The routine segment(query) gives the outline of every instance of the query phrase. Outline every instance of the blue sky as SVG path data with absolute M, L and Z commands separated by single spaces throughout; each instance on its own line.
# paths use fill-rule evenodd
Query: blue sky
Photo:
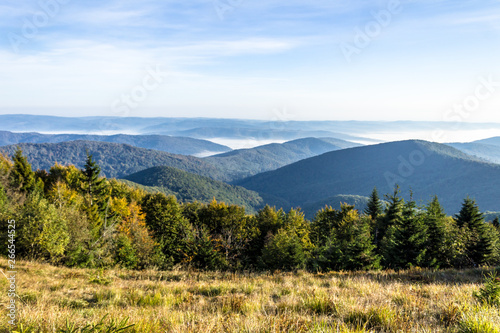
M 232 0 L 152 1 L 107 1 L 45 0 L 33 1 L 3 0 L 0 5 L 0 113 L 25 113 L 62 115 L 187 116 L 297 120 L 318 119 L 347 120 L 444 120 L 500 123 L 500 0 L 453 1 L 449 0 L 328 1 L 312 0 L 266 1 Z M 455 105 L 470 104 L 466 111 L 456 111 Z M 474 97 L 479 89 L 481 98 Z M 151 71 L 161 73 L 151 77 Z

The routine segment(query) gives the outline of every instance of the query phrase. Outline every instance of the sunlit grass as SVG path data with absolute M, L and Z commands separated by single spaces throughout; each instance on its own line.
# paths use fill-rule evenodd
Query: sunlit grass
M 183 270 L 166 271 L 145 271 L 73 269 L 23 261 L 18 263 L 17 283 L 18 329 L 27 332 L 70 332 L 66 327 L 73 327 L 73 332 L 85 332 L 82 328 L 89 325 L 97 327 L 127 322 L 127 332 L 461 332 L 500 332 L 500 309 L 494 305 L 479 302 L 474 295 L 484 286 L 483 279 L 488 270 L 458 270 L 432 271 L 415 269 L 410 271 L 348 272 L 336 272 L 317 274 L 305 272 L 246 273 L 202 272 Z M 0 332 L 10 332 L 15 329 L 7 323 L 8 284 L 3 276 L 0 285 L 4 291 L 0 297 L 2 305 Z M 0 267 L 6 272 L 7 261 L 0 258 Z M 94 332 L 106 332 L 98 329 Z

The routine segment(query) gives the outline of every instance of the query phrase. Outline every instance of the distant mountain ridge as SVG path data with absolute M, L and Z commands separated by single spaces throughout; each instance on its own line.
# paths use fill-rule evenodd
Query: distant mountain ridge
M 190 156 L 178 155 L 160 151 L 136 147 L 124 144 L 80 140 L 60 143 L 43 143 L 37 144 L 23 143 L 1 147 L 0 150 L 12 156 L 19 146 L 34 170 L 41 169 L 49 170 L 56 162 L 65 165 L 72 164 L 80 168 L 85 164 L 87 150 L 101 168 L 103 175 L 109 178 L 119 178 L 155 166 L 166 165 L 178 168 L 185 171 L 223 181 L 226 177 L 224 172 L 201 159 Z
M 392 193 L 394 184 L 398 183 L 404 196 L 408 198 L 410 189 L 418 202 L 425 204 L 434 195 L 438 195 L 441 203 L 448 213 L 456 213 L 459 209 L 462 201 L 468 195 L 476 199 L 482 210 L 500 211 L 500 165 L 485 163 L 456 149 L 443 144 L 414 140 L 402 141 L 352 148 L 330 152 L 300 161 L 273 171 L 262 173 L 235 183 L 256 192 L 265 198 L 276 198 L 276 202 L 287 202 L 289 206 L 305 206 L 338 195 L 353 195 L 368 196 L 375 185 L 381 194 Z
M 305 138 L 286 142 L 282 144 L 275 143 L 256 147 L 249 149 L 240 149 L 204 158 L 204 160 L 219 168 L 226 170 L 231 179 L 237 180 L 263 172 L 276 169 L 294 162 L 331 151 L 347 148 L 361 146 L 360 144 L 333 138 Z
M 448 143 L 446 144 L 457 149 L 469 155 L 473 156 L 486 162 L 500 164 L 500 145 L 490 144 L 481 142 L 493 142 L 488 140 L 484 140 L 468 143 Z
M 26 133 L 16 133 L 5 131 L 0 131 L 0 146 L 22 143 L 56 143 L 79 140 L 107 142 L 128 144 L 136 147 L 159 150 L 175 154 L 190 155 L 198 155 L 210 153 L 213 154 L 231 151 L 229 147 L 214 143 L 209 141 L 185 137 L 176 137 L 161 135 L 127 135 L 123 134 L 111 135 L 64 134 L 42 134 L 34 132 Z

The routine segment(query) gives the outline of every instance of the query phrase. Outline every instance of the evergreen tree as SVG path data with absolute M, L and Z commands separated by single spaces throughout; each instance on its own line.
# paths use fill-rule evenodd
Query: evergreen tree
M 492 224 L 496 229 L 500 230 L 500 221 L 498 215 L 497 218 L 496 216 L 492 222 Z
M 327 237 L 317 237 L 313 239 L 320 241 L 316 244 L 315 255 L 311 265 L 317 270 L 354 270 L 378 268 L 379 258 L 375 253 L 375 246 L 371 243 L 370 224 L 370 217 L 360 216 L 353 206 L 343 204 L 340 212 L 328 207 L 319 212 L 313 222 L 313 227 L 322 226 L 322 233 Z M 330 229 L 324 229 L 328 225 Z
M 495 241 L 493 235 L 489 233 L 482 214 L 474 200 L 468 197 L 464 201 L 461 209 L 459 213 L 454 216 L 458 227 L 466 233 L 467 239 L 465 246 L 466 248 L 466 254 L 471 265 L 475 266 L 490 263 L 496 255 L 495 250 Z
M 398 211 L 393 210 L 396 214 L 392 214 L 394 218 L 389 226 L 389 228 L 382 241 L 382 246 L 383 262 L 386 267 L 397 268 L 404 268 L 414 266 L 421 266 L 424 262 L 426 249 L 425 247 L 427 239 L 427 229 L 424 223 L 422 214 L 417 210 L 415 202 L 411 199 L 406 203 L 392 196 L 392 205 L 397 205 L 402 204 Z
M 386 195 L 386 199 L 388 200 L 388 204 L 385 211 L 385 215 L 376 221 L 376 226 L 375 231 L 373 236 L 375 245 L 377 246 L 377 250 L 379 254 L 383 251 L 382 247 L 382 242 L 386 236 L 387 232 L 395 225 L 400 224 L 403 218 L 403 212 L 404 200 L 400 197 L 400 193 L 399 186 L 396 185 L 393 194 L 390 196 Z M 390 245 L 386 242 L 385 247 Z
M 365 208 L 364 213 L 372 218 L 372 220 L 376 221 L 382 213 L 382 203 L 379 197 L 379 195 L 376 187 L 375 187 L 372 192 L 369 198 L 366 209 Z
M 35 173 L 32 170 L 31 166 L 28 162 L 26 158 L 22 155 L 22 151 L 19 147 L 15 153 L 13 157 L 14 164 L 10 171 L 9 178 L 11 186 L 18 189 L 22 192 L 30 192 L 34 190 L 36 185 Z
M 426 266 L 437 268 L 442 267 L 449 267 L 453 258 L 453 241 L 451 237 L 450 232 L 447 227 L 447 218 L 442 207 L 439 202 L 437 196 L 434 196 L 433 200 L 428 204 L 424 218 L 424 223 L 426 224 L 428 237 L 427 241 Z
M 100 178 L 100 174 L 101 170 L 98 164 L 93 160 L 92 156 L 87 151 L 87 157 L 85 166 L 83 170 L 81 170 L 83 175 L 83 180 L 84 190 L 90 200 L 90 207 L 102 196 L 104 192 L 104 178 Z

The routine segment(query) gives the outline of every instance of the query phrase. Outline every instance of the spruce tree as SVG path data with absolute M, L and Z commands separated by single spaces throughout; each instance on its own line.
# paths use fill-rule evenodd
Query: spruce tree
M 468 197 L 464 201 L 461 210 L 456 216 L 455 214 L 455 219 L 459 228 L 464 231 L 467 235 L 466 253 L 471 265 L 475 266 L 489 263 L 495 255 L 495 246 L 493 237 L 489 232 L 484 220 L 483 214 L 480 211 L 475 201 Z
M 414 201 L 411 198 L 408 202 L 403 204 L 400 213 L 396 217 L 391 225 L 382 242 L 382 247 L 383 261 L 386 267 L 397 268 L 404 268 L 414 266 L 421 266 L 424 262 L 425 255 L 426 251 L 427 229 L 423 221 L 422 215 L 417 209 Z
M 372 218 L 375 222 L 382 213 L 382 203 L 379 197 L 379 195 L 376 187 L 375 187 L 372 192 L 370 196 L 369 200 L 367 204 L 367 208 L 364 211 L 364 213 Z
M 452 248 L 450 240 L 446 228 L 446 220 L 447 218 L 438 200 L 437 196 L 434 196 L 433 200 L 428 204 L 424 218 L 425 223 L 427 227 L 428 233 L 427 231 L 428 236 L 426 248 L 427 248 L 426 261 L 426 266 L 437 268 L 449 266 L 450 262 L 450 251 Z
M 388 200 L 388 204 L 385 211 L 385 215 L 376 221 L 376 225 L 374 237 L 374 242 L 377 247 L 378 254 L 383 251 L 382 247 L 384 246 L 388 246 L 387 242 L 383 245 L 382 243 L 387 233 L 394 225 L 399 224 L 402 218 L 404 201 L 400 194 L 399 186 L 397 184 L 391 196 L 386 195 L 386 199 Z
M 96 197 L 102 196 L 104 188 L 104 178 L 99 177 L 101 170 L 98 164 L 93 160 L 92 156 L 87 151 L 87 157 L 85 166 L 83 170 L 81 170 L 83 175 L 84 189 L 87 195 L 90 200 L 90 205 L 92 206 L 96 200 Z

